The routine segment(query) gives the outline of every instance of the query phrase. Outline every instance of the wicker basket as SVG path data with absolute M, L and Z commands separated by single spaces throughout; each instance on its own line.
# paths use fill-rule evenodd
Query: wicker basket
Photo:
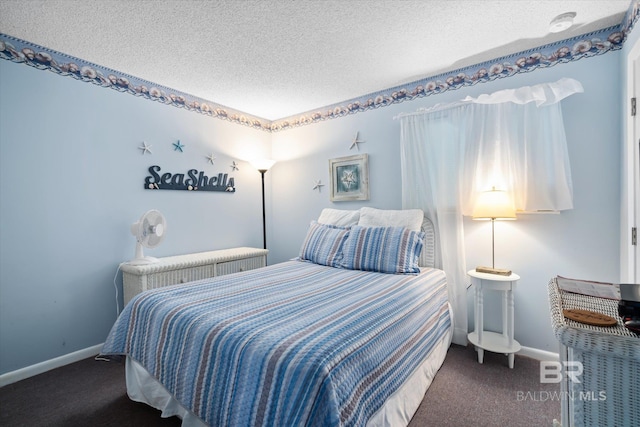
M 555 278 L 548 283 L 549 300 L 552 324 L 555 334 L 561 345 L 561 359 L 582 363 L 583 371 L 579 378 L 580 382 L 572 381 L 570 376 L 566 375 L 563 390 L 563 423 L 572 427 L 589 426 L 640 426 L 640 337 L 627 330 L 623 325 L 617 311 L 617 301 L 562 291 L 558 288 Z M 599 327 L 587 325 L 563 317 L 563 309 L 576 308 L 594 311 L 608 315 L 619 320 L 615 327 Z

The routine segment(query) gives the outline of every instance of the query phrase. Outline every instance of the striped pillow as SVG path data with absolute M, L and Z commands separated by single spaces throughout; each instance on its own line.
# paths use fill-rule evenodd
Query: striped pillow
M 299 255 L 300 259 L 312 262 L 317 264 L 335 267 L 339 267 L 342 256 L 342 250 L 343 244 L 349 233 L 350 227 L 344 227 L 321 224 L 314 220 L 310 224 L 306 237 L 302 245 Z
M 421 250 L 423 246 L 424 232 L 412 231 L 404 227 L 371 227 L 353 226 L 344 244 L 341 268 L 388 273 L 416 273 L 420 271 L 418 263 Z

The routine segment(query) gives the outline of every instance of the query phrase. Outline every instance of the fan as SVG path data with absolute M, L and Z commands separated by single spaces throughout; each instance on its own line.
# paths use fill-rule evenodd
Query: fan
M 140 265 L 158 262 L 158 258 L 143 256 L 143 246 L 149 248 L 153 248 L 159 245 L 163 240 L 166 229 L 166 221 L 163 215 L 158 210 L 149 210 L 136 222 L 131 225 L 131 232 L 137 239 L 135 257 L 129 264 Z

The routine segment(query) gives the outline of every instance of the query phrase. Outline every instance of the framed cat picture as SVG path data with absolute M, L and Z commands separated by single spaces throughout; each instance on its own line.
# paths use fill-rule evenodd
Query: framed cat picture
M 332 159 L 329 160 L 329 166 L 331 185 L 330 198 L 331 202 L 344 201 L 369 200 L 369 179 L 368 154 L 360 154 L 351 156 Z

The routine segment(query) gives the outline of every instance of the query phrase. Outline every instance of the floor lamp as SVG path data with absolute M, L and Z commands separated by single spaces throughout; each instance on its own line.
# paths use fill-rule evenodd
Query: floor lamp
M 262 181 L 262 211 L 263 233 L 263 246 L 265 250 L 267 248 L 266 241 L 266 222 L 265 199 L 265 195 L 264 176 L 267 171 L 275 164 L 275 161 L 270 159 L 255 159 L 250 162 L 252 166 L 260 172 Z
M 475 271 L 486 273 L 504 275 L 509 276 L 512 272 L 509 270 L 495 268 L 494 231 L 494 222 L 497 220 L 516 220 L 515 209 L 508 195 L 505 191 L 497 190 L 493 186 L 492 190 L 480 193 L 475 205 L 472 216 L 472 220 L 491 220 L 492 230 L 492 267 L 477 267 Z

